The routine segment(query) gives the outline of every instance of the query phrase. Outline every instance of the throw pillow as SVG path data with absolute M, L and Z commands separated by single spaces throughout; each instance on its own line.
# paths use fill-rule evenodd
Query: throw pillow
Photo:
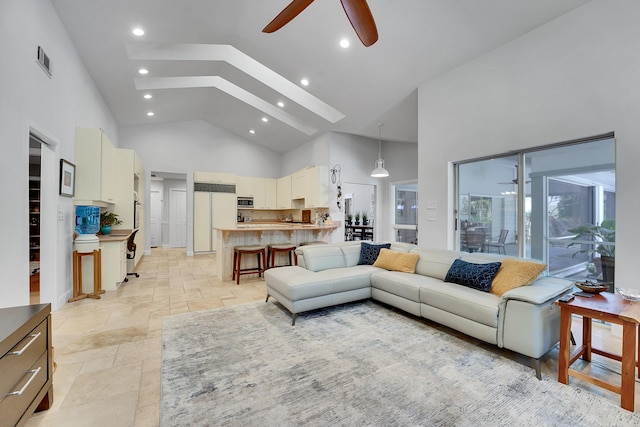
M 546 265 L 541 263 L 515 259 L 511 258 L 506 258 L 502 260 L 502 265 L 493 281 L 491 288 L 491 293 L 501 296 L 506 292 L 517 287 L 529 285 L 546 269 Z
M 460 259 L 456 259 L 451 266 L 445 278 L 445 282 L 449 282 L 458 284 L 488 293 L 491 289 L 492 282 L 502 264 L 499 262 L 494 262 L 482 264 L 469 263 Z
M 411 273 L 414 273 L 417 262 L 419 258 L 419 254 L 394 251 L 386 248 L 382 248 L 379 253 L 379 255 L 373 265 L 387 270 Z
M 362 241 L 361 246 L 360 256 L 359 258 L 358 265 L 373 265 L 377 258 L 379 254 L 380 249 L 384 248 L 388 249 L 392 246 L 390 243 L 382 244 L 371 244 L 363 242 Z

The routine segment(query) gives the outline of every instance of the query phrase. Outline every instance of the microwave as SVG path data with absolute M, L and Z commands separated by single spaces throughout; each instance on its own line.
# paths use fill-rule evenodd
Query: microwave
M 237 200 L 237 208 L 242 209 L 246 209 L 253 208 L 254 206 L 253 201 L 253 197 L 238 197 Z

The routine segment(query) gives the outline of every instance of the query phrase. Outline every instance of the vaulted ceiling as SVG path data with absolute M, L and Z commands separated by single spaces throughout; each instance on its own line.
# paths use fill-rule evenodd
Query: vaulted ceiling
M 257 0 L 51 0 L 90 73 L 120 126 L 191 120 L 203 120 L 280 153 L 288 151 L 327 131 L 336 131 L 378 138 L 378 123 L 383 122 L 383 140 L 417 142 L 417 86 L 480 56 L 589 1 L 579 0 L 368 0 L 378 28 L 379 40 L 371 47 L 364 47 L 357 38 L 338 0 L 316 0 L 295 19 L 275 33 L 267 34 L 261 31 L 290 1 L 286 0 L 261 1 Z M 131 34 L 134 27 L 145 29 L 143 37 Z M 345 38 L 350 41 L 350 48 L 339 47 L 339 41 Z M 301 78 L 309 79 L 309 86 L 300 85 Z M 139 75 L 139 68 L 147 68 L 149 74 Z M 153 95 L 151 99 L 142 98 L 147 93 Z

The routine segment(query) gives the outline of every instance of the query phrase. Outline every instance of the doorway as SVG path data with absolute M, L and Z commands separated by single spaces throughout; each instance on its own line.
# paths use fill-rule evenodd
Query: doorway
M 150 186 L 150 246 L 167 248 L 182 247 L 186 248 L 187 224 L 187 198 L 186 194 L 187 186 L 186 174 L 152 171 Z
M 30 277 L 29 282 L 30 300 L 30 304 L 36 304 L 40 303 L 40 274 L 41 210 L 42 206 L 41 201 L 41 172 L 42 146 L 43 142 L 38 138 L 30 133 L 29 142 L 29 182 L 28 187 L 29 213 L 28 217 L 29 227 L 29 265 Z

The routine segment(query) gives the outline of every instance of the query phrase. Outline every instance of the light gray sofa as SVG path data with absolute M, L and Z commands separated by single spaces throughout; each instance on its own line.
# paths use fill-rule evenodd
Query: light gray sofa
M 298 313 L 339 304 L 371 298 L 410 313 L 436 322 L 491 344 L 511 350 L 534 359 L 537 378 L 541 378 L 540 358 L 559 342 L 559 310 L 554 303 L 559 296 L 569 292 L 574 283 L 569 280 L 544 276 L 538 278 L 530 285 L 513 289 L 500 296 L 444 281 L 451 264 L 458 258 L 475 263 L 499 261 L 504 256 L 481 253 L 470 253 L 426 248 L 404 243 L 392 243 L 390 249 L 402 252 L 419 253 L 415 273 L 390 271 L 369 265 L 358 265 L 361 242 L 346 242 L 324 245 L 303 246 L 297 249 L 298 265 L 266 270 L 267 302 L 272 295 L 292 314 L 292 326 Z

